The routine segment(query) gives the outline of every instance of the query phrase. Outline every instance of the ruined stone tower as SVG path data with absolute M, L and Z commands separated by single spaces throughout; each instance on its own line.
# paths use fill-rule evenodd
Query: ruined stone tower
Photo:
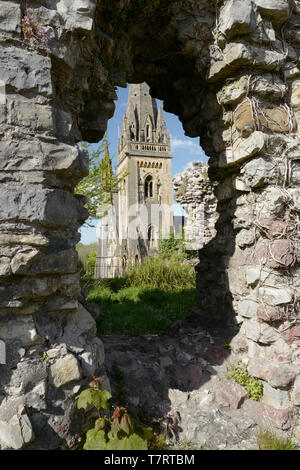
M 95 270 L 95 277 L 106 278 L 121 276 L 128 263 L 137 264 L 146 256 L 157 252 L 159 239 L 168 236 L 173 225 L 172 198 L 172 180 L 170 144 L 170 136 L 165 122 L 161 105 L 157 108 L 156 100 L 150 96 L 149 87 L 146 83 L 130 85 L 127 109 L 123 119 L 123 123 L 118 148 L 118 174 L 126 174 L 120 185 L 119 192 L 114 194 L 111 206 L 101 221 L 101 226 L 99 234 L 99 247 Z

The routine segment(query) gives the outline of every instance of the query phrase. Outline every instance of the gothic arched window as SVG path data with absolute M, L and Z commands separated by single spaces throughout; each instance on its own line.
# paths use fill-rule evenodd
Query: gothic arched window
M 153 242 L 154 238 L 154 229 L 153 225 L 150 225 L 148 228 L 147 234 L 147 238 L 149 243 Z
M 144 189 L 145 197 L 146 198 L 150 197 L 151 199 L 153 196 L 153 179 L 151 175 L 149 175 L 145 180 L 145 185 Z

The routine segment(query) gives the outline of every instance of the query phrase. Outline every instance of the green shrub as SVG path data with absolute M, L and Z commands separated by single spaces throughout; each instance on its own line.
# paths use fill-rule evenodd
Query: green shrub
M 243 365 L 240 359 L 238 362 L 230 366 L 231 372 L 228 377 L 230 379 L 238 383 L 244 387 L 247 391 L 250 397 L 255 401 L 260 401 L 263 395 L 263 386 L 262 382 L 252 377 L 248 374 L 247 367 L 244 363 Z
M 290 439 L 286 437 L 278 437 L 275 432 L 268 429 L 263 429 L 258 433 L 257 438 L 257 443 L 260 450 L 296 450 L 298 446 Z
M 186 248 L 185 242 L 183 238 L 175 238 L 174 233 L 173 235 L 172 231 L 169 238 L 159 240 L 159 245 L 158 252 L 159 256 L 164 258 L 168 257 L 172 257 L 179 260 L 189 259 L 193 257 L 194 254 L 193 251 L 188 251 Z
M 95 251 L 91 251 L 88 255 L 86 263 L 86 272 L 88 276 L 93 276 L 94 274 L 95 266 L 96 262 L 97 252 Z
M 164 259 L 158 256 L 149 256 L 138 266 L 132 266 L 128 268 L 127 277 L 128 275 L 128 285 L 133 286 L 150 286 L 153 288 L 166 289 L 170 290 L 170 289 L 195 287 L 195 278 L 196 280 L 195 270 L 193 266 L 189 264 L 183 264 L 176 259 L 172 258 L 168 259 Z

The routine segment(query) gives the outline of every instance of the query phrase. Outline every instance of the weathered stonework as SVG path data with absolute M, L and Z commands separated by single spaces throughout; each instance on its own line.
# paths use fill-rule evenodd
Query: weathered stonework
M 284 430 L 299 422 L 298 378 L 300 374 L 299 289 L 299 133 L 300 113 L 299 94 L 300 0 L 244 0 L 224 0 L 215 10 L 215 3 L 208 0 L 161 0 L 159 5 L 155 2 L 118 2 L 92 0 L 27 2 L 42 34 L 47 34 L 47 43 L 34 39 L 23 42 L 20 24 L 25 12 L 24 5 L 16 1 L 0 1 L 0 79 L 5 83 L 0 84 L 0 178 L 2 200 L 0 210 L 1 277 L 0 296 L 0 339 L 6 341 L 7 365 L 0 365 L 0 447 L 20 448 L 26 445 L 45 448 L 73 444 L 79 431 L 74 412 L 74 396 L 89 379 L 84 377 L 103 363 L 102 346 L 88 313 L 78 305 L 79 281 L 76 269 L 78 229 L 87 216 L 80 197 L 74 195 L 74 186 L 88 172 L 88 156 L 75 145 L 80 140 L 99 141 L 114 111 L 115 87 L 147 81 L 153 96 L 164 100 L 164 109 L 179 116 L 187 135 L 201 137 L 201 144 L 209 158 L 209 177 L 219 183 L 217 192 L 219 217 L 216 237 L 202 249 L 198 269 L 199 321 L 235 321 L 239 328 L 234 345 L 243 344 L 241 354 L 277 364 L 282 357 L 295 376 L 286 387 L 287 394 L 283 399 L 275 386 L 263 408 L 266 418 Z M 74 381 L 55 386 L 50 379 L 50 370 L 55 363 L 72 355 Z M 269 374 L 263 372 L 265 383 L 269 382 Z
M 218 217 L 216 211 L 217 201 L 214 195 L 214 186 L 210 181 L 208 177 L 208 165 L 200 162 L 193 162 L 192 167 L 187 168 L 185 171 L 175 176 L 173 180 L 173 188 L 175 192 L 175 199 L 184 209 L 186 216 L 186 220 L 184 229 L 184 233 L 187 249 L 194 250 L 199 250 L 212 239 L 216 235 L 215 226 Z

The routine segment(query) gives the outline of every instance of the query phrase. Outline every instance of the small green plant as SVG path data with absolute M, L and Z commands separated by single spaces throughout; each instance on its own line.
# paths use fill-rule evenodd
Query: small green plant
M 299 447 L 292 440 L 286 437 L 278 437 L 274 431 L 267 429 L 261 429 L 257 435 L 257 443 L 260 450 L 295 450 Z
M 247 367 L 240 359 L 237 363 L 230 365 L 231 372 L 228 376 L 228 378 L 238 383 L 244 387 L 247 391 L 249 395 L 253 400 L 258 401 L 262 398 L 263 394 L 263 386 L 262 382 L 252 377 L 248 374 Z
M 40 25 L 38 20 L 35 16 L 32 10 L 28 8 L 28 3 L 26 0 L 26 9 L 20 25 L 23 35 L 23 42 L 25 46 L 30 46 L 36 49 L 42 49 L 46 50 L 47 54 L 49 54 L 49 50 L 47 37 L 45 28 Z
M 49 361 L 49 357 L 46 352 L 40 352 L 40 356 L 42 361 L 47 362 Z
M 129 414 L 127 408 L 123 407 L 115 407 L 111 418 L 107 417 L 107 412 L 110 412 L 113 408 L 110 403 L 111 397 L 110 392 L 101 389 L 98 378 L 93 377 L 93 380 L 87 389 L 82 391 L 76 398 L 77 408 L 87 411 L 94 407 L 97 409 L 98 417 L 95 422 L 94 427 L 87 432 L 86 437 L 86 441 L 83 447 L 84 450 L 148 450 L 148 441 L 152 439 L 152 428 L 144 425 Z M 103 415 L 104 410 L 106 414 Z
M 232 349 L 230 344 L 226 341 L 225 340 L 223 345 L 225 349 L 231 350 Z

